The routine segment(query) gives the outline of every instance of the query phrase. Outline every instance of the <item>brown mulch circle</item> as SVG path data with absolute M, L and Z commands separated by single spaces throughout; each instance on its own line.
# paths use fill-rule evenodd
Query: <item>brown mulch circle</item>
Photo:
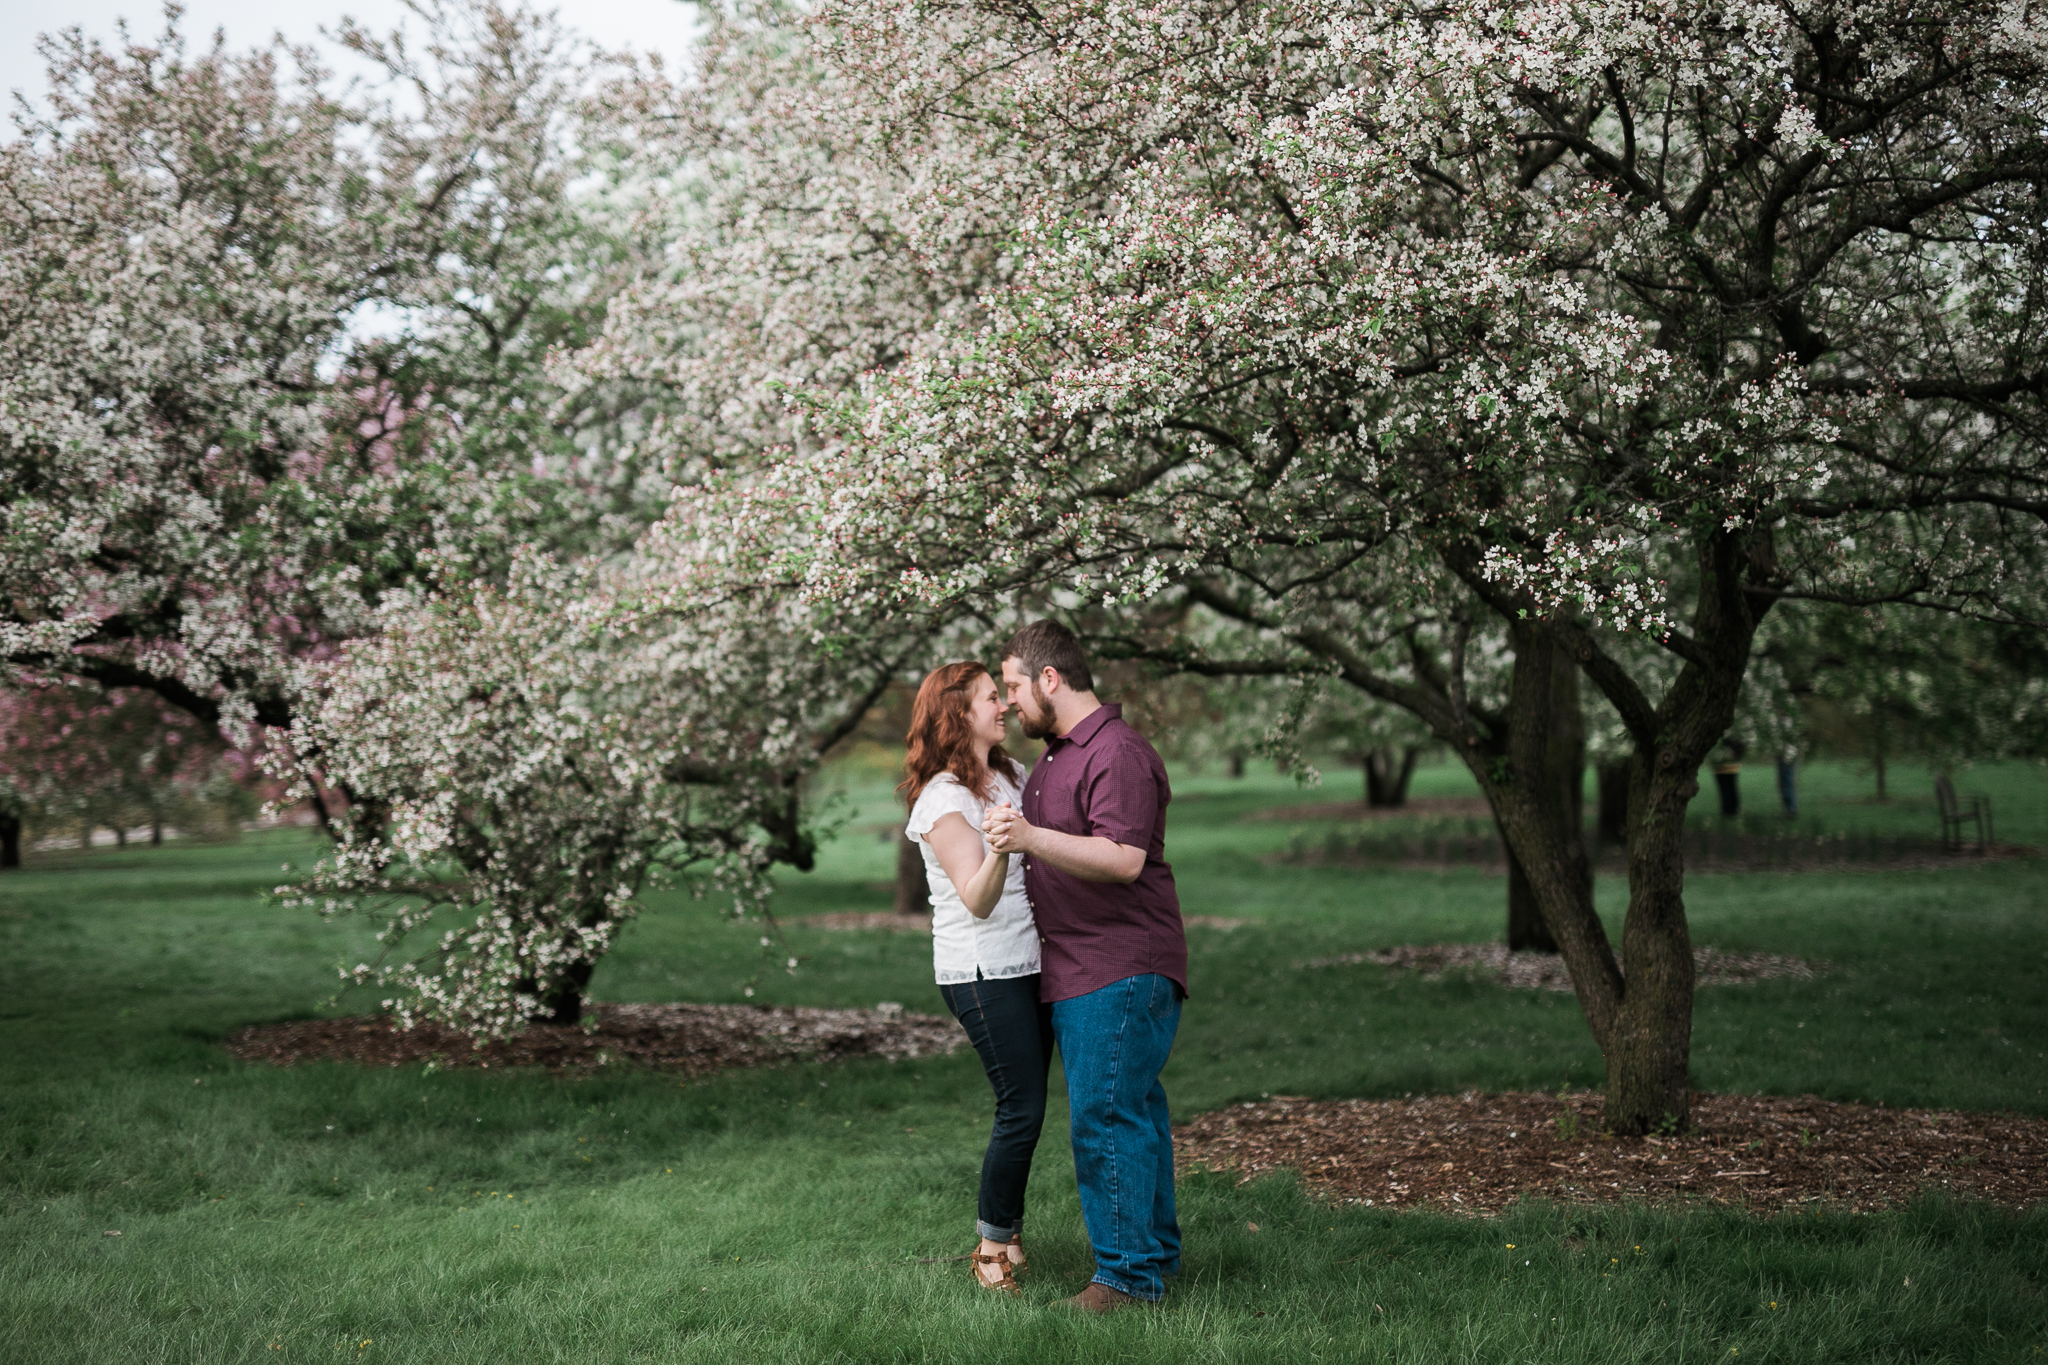
M 298 1021 L 245 1028 L 226 1039 L 228 1051 L 240 1058 L 286 1066 L 320 1059 L 393 1067 L 431 1062 L 443 1067 L 545 1067 L 559 1071 L 586 1070 L 621 1060 L 692 1075 L 799 1060 L 836 1060 L 863 1055 L 905 1060 L 951 1052 L 967 1043 L 966 1036 L 954 1019 L 907 1012 L 887 1004 L 874 1010 L 683 1004 L 595 1004 L 598 1022 L 592 1031 L 575 1025 L 533 1024 L 516 1038 L 475 1047 L 467 1035 L 437 1023 L 422 1022 L 405 1031 L 394 1030 L 390 1015 Z
M 1484 797 L 1416 797 L 1395 808 L 1372 808 L 1362 800 L 1315 802 L 1261 809 L 1239 817 L 1240 822 L 1356 820 L 1368 821 L 1422 817 L 1483 817 L 1491 821 L 1491 808 Z
M 1363 963 L 1419 972 L 1428 979 L 1454 972 L 1479 972 L 1510 988 L 1573 991 L 1570 975 L 1561 955 L 1510 951 L 1504 944 L 1490 943 L 1409 945 L 1308 960 L 1294 965 L 1302 970 Z M 1763 952 L 1734 952 L 1708 947 L 1694 948 L 1695 985 L 1741 985 L 1769 979 L 1813 979 L 1829 969 L 1830 964 Z
M 2007 1115 L 1887 1108 L 1815 1099 L 1694 1094 L 1692 1134 L 1675 1137 L 1618 1138 L 1599 1134 L 1603 1098 L 1593 1091 L 1563 1096 L 1534 1093 L 1477 1094 L 1380 1101 L 1318 1101 L 1282 1096 L 1206 1114 L 1174 1132 L 1179 1167 L 1237 1171 L 1244 1179 L 1290 1167 L 1320 1196 L 1339 1202 L 1483 1213 L 1497 1212 L 1526 1195 L 1569 1203 L 1706 1201 L 1768 1211 L 1820 1202 L 1856 1210 L 1890 1207 L 1929 1188 L 2024 1208 L 2048 1195 L 2048 1120 Z
M 1934 840 L 1800 842 L 1706 831 L 1684 852 L 1684 867 L 1687 874 L 1942 871 L 2039 856 L 2041 849 L 2027 845 L 1995 844 L 1982 848 L 1949 849 Z M 1416 837 L 1377 846 L 1295 848 L 1262 855 L 1261 862 L 1267 866 L 1334 867 L 1383 871 L 1443 871 L 1470 869 L 1490 876 L 1506 873 L 1505 856 L 1496 834 L 1481 832 L 1428 838 Z M 1607 847 L 1590 851 L 1596 871 L 1626 874 L 1626 855 L 1622 849 Z

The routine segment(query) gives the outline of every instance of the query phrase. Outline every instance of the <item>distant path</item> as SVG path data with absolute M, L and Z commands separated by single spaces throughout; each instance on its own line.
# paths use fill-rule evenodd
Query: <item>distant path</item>
M 1362 800 L 1319 802 L 1266 808 L 1239 817 L 1241 822 L 1278 821 L 1374 820 L 1424 817 L 1492 818 L 1491 809 L 1483 796 L 1463 797 L 1416 797 L 1397 808 L 1372 808 Z

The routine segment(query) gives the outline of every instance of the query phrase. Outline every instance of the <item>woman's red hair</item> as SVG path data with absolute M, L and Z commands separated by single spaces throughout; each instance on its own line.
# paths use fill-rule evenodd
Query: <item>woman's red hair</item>
M 990 675 L 981 663 L 969 661 L 944 665 L 930 673 L 921 684 L 914 701 L 905 762 L 905 777 L 897 790 L 909 808 L 940 772 L 949 772 L 983 802 L 991 796 L 989 770 L 1016 771 L 1016 765 L 999 742 L 980 754 L 969 717 L 974 680 Z

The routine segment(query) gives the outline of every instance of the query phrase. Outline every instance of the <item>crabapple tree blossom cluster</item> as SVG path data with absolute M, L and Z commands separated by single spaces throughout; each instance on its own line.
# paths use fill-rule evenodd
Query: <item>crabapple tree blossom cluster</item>
M 645 618 L 611 636 L 542 590 L 616 604 L 577 557 L 620 558 L 661 510 L 668 482 L 635 434 L 654 411 L 612 379 L 577 374 L 572 394 L 550 378 L 549 356 L 584 345 L 641 248 L 637 225 L 662 222 L 663 181 L 635 164 L 636 118 L 655 109 L 630 60 L 593 57 L 547 18 L 481 1 L 420 9 L 424 38 L 343 29 L 343 41 L 384 73 L 385 87 L 333 96 L 308 52 L 191 50 L 177 32 L 107 48 L 70 31 L 44 44 L 52 75 L 47 117 L 24 115 L 0 163 L 0 642 L 14 702 L 67 678 L 153 692 L 205 721 L 264 731 L 300 794 L 340 811 L 337 853 L 311 876 L 319 905 L 391 906 L 390 941 L 452 904 L 488 917 L 426 958 L 387 965 L 407 1006 L 492 1032 L 536 1011 L 573 1014 L 582 981 L 649 871 L 714 863 L 742 890 L 756 886 L 762 857 L 809 858 L 796 795 L 819 701 L 839 694 L 819 670 L 859 672 L 861 654 L 812 648 L 819 613 L 732 604 L 716 630 L 699 602 L 652 645 Z M 704 681 L 719 650 L 732 655 L 730 687 Z
M 730 563 L 822 602 L 974 612 L 1032 596 L 1113 623 L 1131 655 L 1212 674 L 1320 675 L 1407 710 L 1467 763 L 1487 795 L 1565 959 L 1608 1068 L 1608 1124 L 1622 1133 L 1687 1119 L 1692 974 L 1677 835 L 1698 765 L 1732 724 L 1759 626 L 1779 603 L 1893 604 L 2039 624 L 2048 332 L 2048 14 L 2038 0 L 1795 0 L 1473 5 L 1084 0 L 1042 6 L 831 0 L 792 23 L 781 97 L 887 222 L 860 239 L 777 190 L 773 155 L 752 173 L 759 215 L 802 238 L 805 316 L 893 315 L 892 345 L 865 353 L 813 324 L 780 352 L 873 367 L 855 392 L 701 342 L 738 314 L 704 290 L 614 314 L 606 355 L 672 353 L 743 392 L 803 386 L 801 427 L 684 495 L 730 525 Z M 1583 844 L 1560 801 L 1549 715 L 1559 674 L 1576 669 L 1618 717 L 1630 745 L 1629 907 L 1618 953 L 1594 915 Z M 1500 694 L 1475 686 L 1473 659 L 1491 650 L 1509 662 Z M 771 340 L 783 318 L 758 303 L 735 326 Z
M 976 324 L 978 292 L 1002 272 L 1000 240 L 986 231 L 939 255 L 921 252 L 904 236 L 911 183 L 890 171 L 857 78 L 836 66 L 794 9 L 768 0 L 705 12 L 693 79 L 674 84 L 646 77 L 634 85 L 634 121 L 650 140 L 642 159 L 669 164 L 690 193 L 673 195 L 664 257 L 613 296 L 603 325 L 589 345 L 561 354 L 556 374 L 572 395 L 608 386 L 635 396 L 640 447 L 663 454 L 674 481 L 691 488 L 724 471 L 745 477 L 791 448 L 810 449 L 822 435 L 801 421 L 792 397 L 856 393 L 864 374 L 898 365 L 945 323 Z
M 480 1038 L 506 1035 L 532 1019 L 577 1022 L 593 967 L 637 909 L 642 887 L 681 875 L 747 909 L 764 908 L 772 860 L 809 868 L 815 839 L 800 785 L 826 749 L 850 732 L 919 645 L 779 595 L 739 594 L 718 601 L 624 571 L 523 556 L 504 587 L 476 584 L 383 606 L 375 630 L 333 658 L 301 665 L 303 708 L 290 734 L 299 780 L 347 790 L 353 800 L 334 820 L 335 848 L 279 896 L 329 915 L 357 910 L 378 920 L 382 957 L 344 969 L 346 979 L 382 986 L 401 1026 L 421 1016 L 447 1021 Z
M 618 160 L 585 126 L 619 120 L 570 75 L 578 51 L 550 22 L 487 4 L 430 12 L 436 23 L 423 52 L 350 29 L 349 43 L 381 64 L 406 101 L 330 97 L 310 52 L 190 50 L 173 23 L 160 40 L 105 47 L 72 30 L 44 42 L 51 73 L 46 115 L 17 114 L 17 134 L 0 151 L 0 667 L 152 690 L 207 721 L 288 723 L 290 662 L 370 629 L 382 593 L 451 570 L 500 574 L 515 543 L 631 539 L 617 519 L 647 521 L 650 498 L 629 459 L 597 468 L 586 437 L 611 421 L 604 390 L 561 409 L 542 377 L 544 354 L 602 316 L 607 278 L 630 246 L 603 194 L 569 195 Z

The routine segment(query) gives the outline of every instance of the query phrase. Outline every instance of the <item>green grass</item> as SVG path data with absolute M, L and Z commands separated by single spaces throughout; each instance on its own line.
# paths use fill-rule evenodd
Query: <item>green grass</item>
M 361 929 L 264 906 L 254 893 L 314 846 L 302 835 L 273 833 L 232 845 L 48 856 L 0 887 L 0 1362 L 1077 1360 L 1746 1361 L 2039 1361 L 2048 1347 L 2048 1215 L 1934 1201 L 1890 1214 L 1753 1217 L 1709 1208 L 1573 1210 L 1533 1203 L 1491 1220 L 1316 1205 L 1285 1179 L 1186 1181 L 1187 1273 L 1162 1313 L 1076 1323 L 1043 1306 L 1082 1284 L 1090 1266 L 1057 1107 L 1034 1179 L 1027 1302 L 992 1302 L 972 1291 L 964 1266 L 905 1263 L 964 1250 L 988 1099 L 972 1054 L 908 1064 L 803 1065 L 688 1082 L 633 1069 L 563 1080 L 536 1073 L 243 1066 L 218 1047 L 234 1026 L 311 1012 L 367 941 Z M 1497 938 L 1504 883 L 1480 873 L 1401 874 L 1268 866 L 1260 858 L 1324 824 L 1238 819 L 1260 807 L 1319 799 L 1272 775 L 1179 780 L 1170 847 L 1187 912 L 1253 920 L 1242 929 L 1193 931 L 1192 998 L 1167 1082 L 1178 1116 L 1264 1093 L 1358 1096 L 1598 1084 L 1600 1061 L 1570 998 L 1299 962 L 1393 943 Z M 1701 1088 L 2048 1114 L 2048 870 L 2023 862 L 1942 872 L 1695 877 L 1687 888 L 1697 942 L 1827 959 L 1822 979 L 1701 992 L 1694 1065 Z M 923 938 L 814 931 L 800 917 L 820 910 L 885 908 L 893 850 L 864 827 L 889 819 L 885 781 L 842 772 L 852 823 L 809 876 L 788 876 L 779 908 L 800 971 L 763 970 L 759 931 L 679 894 L 661 897 L 598 975 L 602 998 L 730 1001 L 755 977 L 762 1002 L 939 1008 Z M 2019 767 L 1980 771 L 1958 785 L 1994 794 L 2003 839 L 2046 842 L 2048 783 Z M 1867 776 L 1810 769 L 1806 797 L 1824 820 L 1907 818 L 1867 803 Z M 1418 774 L 1421 794 L 1469 791 L 1453 769 Z M 1623 888 L 1607 878 L 1599 903 L 1618 917 Z

